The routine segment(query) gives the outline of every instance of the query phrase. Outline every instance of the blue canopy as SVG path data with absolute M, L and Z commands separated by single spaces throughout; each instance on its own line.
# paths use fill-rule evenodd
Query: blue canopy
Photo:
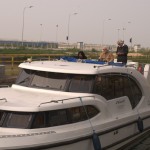
M 106 64 L 116 66 L 124 66 L 124 64 L 120 63 L 109 62 L 99 61 L 88 59 L 79 59 L 72 57 L 64 56 L 59 58 L 70 62 L 80 62 L 94 64 Z

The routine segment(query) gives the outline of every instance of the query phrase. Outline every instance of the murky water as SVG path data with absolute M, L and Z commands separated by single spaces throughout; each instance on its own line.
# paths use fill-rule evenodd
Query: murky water
M 135 144 L 133 141 L 132 145 L 129 146 L 124 149 L 125 150 L 150 150 L 150 132 L 148 133 L 143 137 L 139 140 L 137 141 L 135 141 Z

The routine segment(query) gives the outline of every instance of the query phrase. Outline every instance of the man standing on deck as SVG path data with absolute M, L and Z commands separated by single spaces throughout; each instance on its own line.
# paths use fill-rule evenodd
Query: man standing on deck
M 128 46 L 126 45 L 125 45 L 123 40 L 119 40 L 117 43 L 118 45 L 116 53 L 117 57 L 117 62 L 122 62 L 124 64 L 128 63 L 127 62 Z

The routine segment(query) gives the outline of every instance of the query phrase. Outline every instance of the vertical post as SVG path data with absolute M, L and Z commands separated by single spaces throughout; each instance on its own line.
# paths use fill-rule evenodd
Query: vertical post
M 23 47 L 23 42 L 24 38 L 23 40 L 24 32 L 24 21 L 25 9 L 28 7 L 24 7 L 23 12 L 23 19 L 22 32 L 22 45 Z
M 14 57 L 12 55 L 11 65 L 12 63 L 11 69 L 15 68 L 14 67 Z
M 131 46 L 130 47 L 130 51 L 132 51 L 132 36 L 130 39 Z
M 104 34 L 104 26 L 105 20 L 103 20 L 102 25 L 102 42 L 101 47 L 103 47 Z
M 101 46 L 102 48 L 104 43 L 104 39 L 105 35 L 104 37 L 105 33 L 105 20 L 103 20 L 102 25 L 102 42 Z M 112 19 L 107 19 L 109 21 Z
M 56 26 L 56 43 L 58 43 L 58 23 Z
M 39 44 L 41 48 L 43 48 L 42 37 L 42 24 L 40 24 L 40 28 L 41 26 L 40 31 L 40 35 Z
M 23 47 L 24 35 L 24 24 L 25 20 L 24 22 L 25 18 L 25 12 L 26 8 L 32 8 L 34 6 L 30 6 L 28 7 L 24 7 L 23 12 L 23 18 L 22 31 L 22 45 Z
M 69 42 L 70 34 L 69 36 L 70 32 L 69 34 L 70 30 L 69 32 L 70 28 L 69 30 L 70 26 L 70 18 L 71 14 L 69 14 L 68 21 L 68 34 L 66 38 L 68 44 L 69 46 Z
M 125 32 L 126 28 L 123 28 L 123 41 L 125 41 Z
M 68 42 L 68 46 L 69 46 L 70 36 L 70 20 L 72 15 L 77 15 L 79 13 L 72 13 L 74 14 L 69 14 L 68 21 L 68 34 L 66 38 L 67 42 Z
M 119 33 L 120 29 L 116 29 L 118 30 L 118 39 L 119 41 L 120 37 Z

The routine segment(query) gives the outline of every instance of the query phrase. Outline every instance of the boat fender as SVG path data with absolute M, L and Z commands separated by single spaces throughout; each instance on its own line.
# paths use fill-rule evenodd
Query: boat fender
M 101 150 L 101 144 L 98 136 L 94 131 L 92 137 L 92 138 L 94 149 L 95 150 Z
M 138 130 L 141 132 L 143 132 L 144 128 L 143 124 L 143 120 L 139 117 L 137 121 Z

